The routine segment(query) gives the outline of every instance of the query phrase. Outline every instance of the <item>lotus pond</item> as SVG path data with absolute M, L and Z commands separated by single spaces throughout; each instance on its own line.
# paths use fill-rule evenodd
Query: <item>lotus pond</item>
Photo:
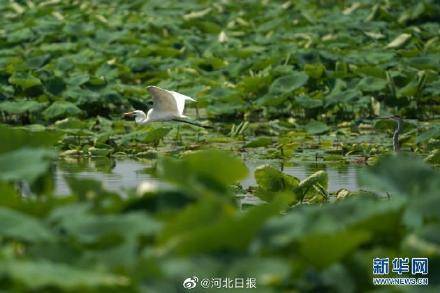
M 421 289 L 431 292 L 440 291 L 440 22 L 440 4 L 434 0 L 386 0 L 184 1 L 158 0 L 0 1 L 0 218 L 0 290 L 7 292 L 184 292 L 183 281 L 188 278 L 253 278 L 256 282 L 255 292 L 320 292 L 409 291 L 415 287 L 373 286 L 373 258 L 429 257 L 429 285 Z M 152 107 L 147 85 L 157 85 L 198 99 L 187 105 L 186 115 L 213 129 L 167 122 L 139 126 L 121 117 L 124 112 Z M 398 114 L 404 122 L 400 134 L 401 152 L 395 153 L 391 142 L 396 122 L 378 118 Z M 199 283 L 192 291 L 201 292 Z M 389 276 L 401 276 L 391 270 Z

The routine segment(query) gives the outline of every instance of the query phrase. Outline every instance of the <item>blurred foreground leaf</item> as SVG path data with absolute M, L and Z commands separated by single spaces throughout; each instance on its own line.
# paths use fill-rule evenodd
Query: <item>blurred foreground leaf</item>
M 70 290 L 83 288 L 90 288 L 88 289 L 110 286 L 125 286 L 129 284 L 129 281 L 126 277 L 103 272 L 96 271 L 84 268 L 74 267 L 64 264 L 47 262 L 47 261 L 0 260 L 0 273 L 9 277 L 14 280 L 24 284 L 27 288 L 38 289 L 50 286 L 66 290 Z
M 56 154 L 50 150 L 42 149 L 23 148 L 18 150 L 10 152 L 0 155 L 0 180 L 9 181 L 15 181 L 24 180 L 31 183 L 48 171 L 52 159 Z
M 0 144 L 0 154 L 6 152 L 16 150 L 22 147 L 48 147 L 53 145 L 61 138 L 62 134 L 58 132 L 52 131 L 30 131 L 22 129 L 14 128 L 14 129 L 0 124 L 0 136 L 2 140 Z
M 204 151 L 199 151 L 185 155 L 180 162 L 175 161 L 165 158 L 159 163 L 158 170 L 161 177 L 170 181 L 182 184 L 186 184 L 191 183 L 191 177 L 195 177 L 200 179 L 213 180 L 223 185 L 233 184 L 242 179 L 245 178 L 248 172 L 246 166 L 240 159 L 233 156 L 229 153 L 223 151 L 213 150 L 208 150 Z
M 0 227 L 0 236 L 7 238 L 31 242 L 44 242 L 53 241 L 55 237 L 46 225 L 45 225 L 37 219 L 23 213 L 9 209 L 0 207 L 0 220 L 2 224 Z

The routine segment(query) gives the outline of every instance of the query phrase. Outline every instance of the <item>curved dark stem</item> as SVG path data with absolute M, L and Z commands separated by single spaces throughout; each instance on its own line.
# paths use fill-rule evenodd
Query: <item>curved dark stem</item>
M 208 129 L 214 129 L 212 128 L 214 127 L 210 126 L 203 125 L 197 122 L 183 119 L 175 118 L 171 120 L 173 120 L 173 121 L 185 123 L 196 126 Z

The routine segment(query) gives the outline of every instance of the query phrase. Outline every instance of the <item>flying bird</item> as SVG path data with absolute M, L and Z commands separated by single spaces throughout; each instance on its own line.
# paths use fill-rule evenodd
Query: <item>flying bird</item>
M 203 125 L 189 119 L 184 113 L 185 102 L 188 101 L 196 102 L 196 100 L 188 96 L 178 93 L 178 92 L 166 90 L 155 86 L 149 86 L 147 89 L 151 95 L 153 100 L 153 104 L 152 108 L 148 110 L 147 114 L 140 110 L 135 110 L 131 112 L 124 113 L 124 116 L 134 116 L 136 124 L 146 124 L 151 122 L 172 121 L 176 121 L 186 123 L 197 126 L 207 128 L 211 128 L 211 127 Z

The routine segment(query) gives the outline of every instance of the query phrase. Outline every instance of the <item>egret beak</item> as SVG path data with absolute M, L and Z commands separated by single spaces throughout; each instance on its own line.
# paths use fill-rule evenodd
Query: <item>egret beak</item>
M 127 112 L 123 114 L 123 117 L 130 117 L 134 115 L 134 112 Z

